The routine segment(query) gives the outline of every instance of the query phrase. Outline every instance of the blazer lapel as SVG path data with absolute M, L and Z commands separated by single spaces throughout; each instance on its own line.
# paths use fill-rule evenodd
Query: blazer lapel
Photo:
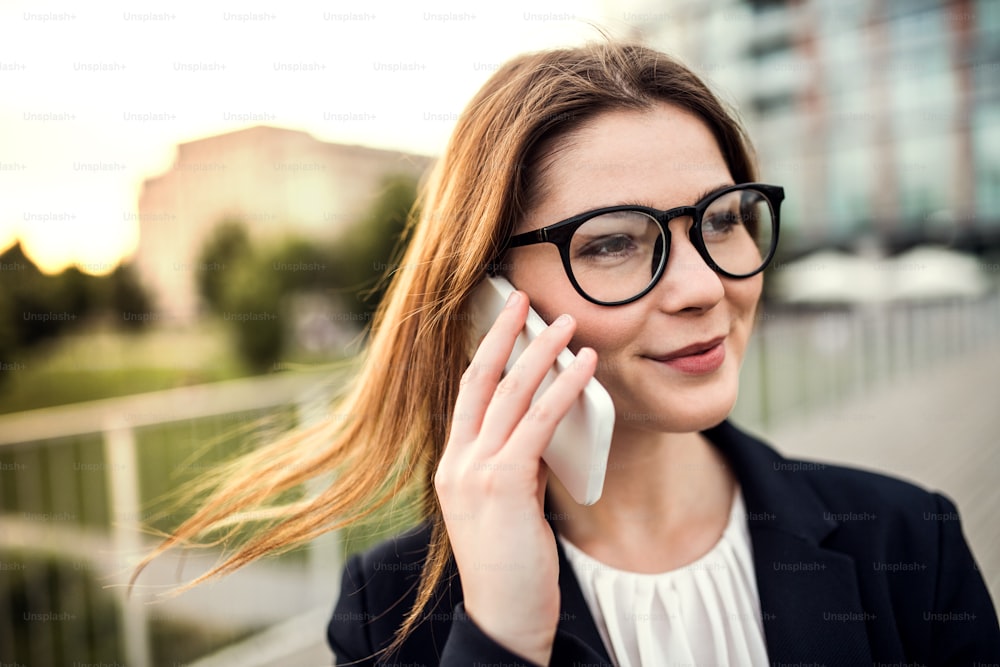
M 856 583 L 855 566 L 852 558 L 823 549 L 785 532 L 763 529 L 751 530 L 759 594 L 769 658 L 773 663 L 798 664 L 871 664 L 865 622 L 868 617 L 861 605 Z
M 724 422 L 704 433 L 726 457 L 740 483 L 747 511 L 767 648 L 771 663 L 808 664 L 871 664 L 866 624 L 870 618 L 862 607 L 854 560 L 846 555 L 823 547 L 822 542 L 838 525 L 802 474 L 804 466 L 817 465 L 786 460 L 769 447 Z
M 596 654 L 610 666 L 612 661 L 602 640 L 571 565 L 567 559 L 562 544 L 557 540 L 560 567 L 559 574 L 559 585 L 562 597 L 558 630 L 574 637 Z

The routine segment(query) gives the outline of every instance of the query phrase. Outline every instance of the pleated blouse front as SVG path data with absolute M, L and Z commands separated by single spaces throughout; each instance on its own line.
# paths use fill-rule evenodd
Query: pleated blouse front
M 742 494 L 736 490 L 728 523 L 719 542 L 704 556 L 682 568 L 655 574 L 635 573 L 616 569 L 594 559 L 560 536 L 560 541 L 577 578 L 599 631 L 615 665 L 619 667 L 680 667 L 684 665 L 768 665 L 748 524 Z

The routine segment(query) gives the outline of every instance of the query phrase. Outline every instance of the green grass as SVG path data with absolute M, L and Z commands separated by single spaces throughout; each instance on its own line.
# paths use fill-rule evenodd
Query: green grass
M 99 434 L 72 437 L 39 447 L 0 448 L 0 462 L 4 471 L 0 488 L 0 512 L 15 516 L 30 515 L 52 516 L 82 526 L 105 528 L 110 525 L 111 513 L 104 472 L 93 472 L 103 466 L 104 454 Z
M 65 336 L 24 353 L 16 368 L 0 373 L 0 414 L 77 402 L 166 389 L 175 387 L 230 379 L 250 374 L 234 352 L 224 329 L 219 323 L 207 322 L 190 327 L 174 329 L 154 329 L 133 333 L 100 327 L 75 335 Z
M 136 435 L 142 502 L 150 527 L 162 531 L 172 531 L 194 510 L 195 506 L 177 507 L 178 493 L 184 492 L 188 485 L 216 467 L 258 446 L 272 442 L 294 426 L 294 410 L 290 407 L 278 407 L 270 409 L 227 414 L 169 424 L 163 424 L 139 429 Z
M 121 639 L 116 599 L 91 572 L 68 560 L 4 551 L 0 555 L 5 567 L 0 573 L 0 614 L 6 641 L 0 644 L 0 664 L 103 665 L 123 665 L 125 658 Z M 173 619 L 156 618 L 149 618 L 150 641 L 153 663 L 157 665 L 181 665 L 246 637 L 260 628 L 225 628 Z M 46 614 L 52 619 L 46 622 L 34 620 L 32 614 Z

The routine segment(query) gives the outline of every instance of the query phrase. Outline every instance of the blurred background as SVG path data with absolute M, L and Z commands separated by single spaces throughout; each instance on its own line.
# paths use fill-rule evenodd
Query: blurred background
M 598 28 L 677 54 L 741 114 L 758 149 L 762 181 L 785 186 L 780 255 L 771 267 L 734 419 L 791 454 L 889 471 L 951 495 L 995 600 L 1000 592 L 1000 540 L 992 517 L 1000 504 L 997 393 L 1000 359 L 1000 4 L 987 0 L 710 0 L 648 0 L 531 3 L 514 0 L 489 8 L 387 2 L 326 4 L 294 1 L 282 3 L 106 3 L 6 2 L 0 10 L 0 465 L 0 662 L 30 665 L 326 665 L 323 629 L 335 598 L 343 555 L 395 530 L 406 518 L 387 517 L 153 605 L 151 599 L 205 570 L 219 554 L 213 551 L 161 559 L 142 576 L 130 599 L 122 584 L 153 539 L 139 526 L 168 531 L 185 517 L 163 499 L 224 458 L 271 440 L 287 428 L 323 417 L 359 349 L 418 184 L 471 96 L 503 61 L 523 51 L 600 39 Z

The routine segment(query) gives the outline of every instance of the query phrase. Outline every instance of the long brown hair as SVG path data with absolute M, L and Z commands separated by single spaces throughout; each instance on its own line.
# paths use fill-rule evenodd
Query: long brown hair
M 432 538 L 414 606 L 390 648 L 397 647 L 419 622 L 452 554 L 432 480 L 448 436 L 460 379 L 470 361 L 466 300 L 516 225 L 542 193 L 541 162 L 560 141 L 594 116 L 614 109 L 646 109 L 663 100 L 699 116 L 711 129 L 736 183 L 755 180 L 754 159 L 744 132 L 736 118 L 692 71 L 672 58 L 640 45 L 603 42 L 576 48 L 552 50 L 517 57 L 498 69 L 461 114 L 448 146 L 426 182 L 418 203 L 419 217 L 407 223 L 408 245 L 373 321 L 370 342 L 358 373 L 330 419 L 242 458 L 211 481 L 215 490 L 204 504 L 141 563 L 140 568 L 171 546 L 205 542 L 210 534 L 216 544 L 233 535 L 241 517 L 265 515 L 271 519 L 213 570 L 188 585 L 231 571 L 263 555 L 297 546 L 327 531 L 351 525 L 403 493 L 419 497 L 422 517 L 432 525 Z M 275 499 L 310 480 L 332 473 L 336 479 L 314 496 L 295 503 L 275 505 Z

